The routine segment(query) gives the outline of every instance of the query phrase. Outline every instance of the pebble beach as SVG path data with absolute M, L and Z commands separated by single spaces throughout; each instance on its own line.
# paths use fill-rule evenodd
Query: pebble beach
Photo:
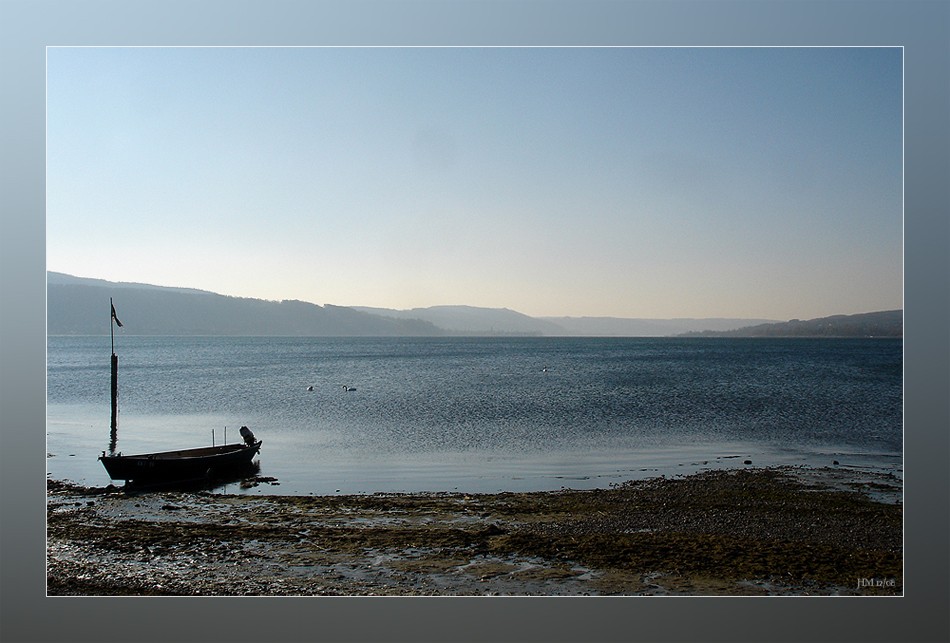
M 714 596 L 903 595 L 902 480 L 890 474 L 837 468 L 783 467 L 711 471 L 676 478 L 658 477 L 593 490 L 484 494 L 435 493 L 322 496 L 246 496 L 194 491 L 138 492 L 120 487 L 89 488 L 48 480 L 47 503 L 47 595 L 362 596 L 556 596 L 703 595 Z M 251 478 L 246 484 L 268 484 Z

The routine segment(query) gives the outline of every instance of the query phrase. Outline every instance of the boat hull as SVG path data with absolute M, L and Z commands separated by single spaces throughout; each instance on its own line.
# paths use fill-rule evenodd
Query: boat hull
M 252 444 L 236 444 L 136 455 L 103 455 L 99 457 L 111 479 L 115 480 L 138 481 L 183 480 L 206 477 L 219 476 L 249 466 L 254 456 L 259 452 L 262 442 L 257 441 Z

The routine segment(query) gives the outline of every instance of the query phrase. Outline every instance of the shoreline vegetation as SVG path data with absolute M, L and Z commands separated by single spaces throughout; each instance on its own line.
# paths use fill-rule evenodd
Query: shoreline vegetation
M 484 494 L 438 493 L 319 496 L 224 495 L 201 491 L 134 492 L 121 487 L 89 488 L 49 479 L 47 486 L 47 595 L 244 595 L 577 596 L 660 595 L 899 596 L 903 594 L 903 484 L 896 475 L 842 468 L 783 467 L 709 471 L 682 477 L 637 480 L 602 489 Z

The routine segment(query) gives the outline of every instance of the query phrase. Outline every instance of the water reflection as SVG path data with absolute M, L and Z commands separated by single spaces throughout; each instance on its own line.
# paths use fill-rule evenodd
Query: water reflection
M 225 472 L 194 478 L 156 481 L 127 481 L 122 488 L 128 493 L 145 493 L 157 491 L 220 491 L 229 485 L 238 484 L 259 474 L 260 470 L 260 464 L 258 460 L 236 468 L 232 467 Z

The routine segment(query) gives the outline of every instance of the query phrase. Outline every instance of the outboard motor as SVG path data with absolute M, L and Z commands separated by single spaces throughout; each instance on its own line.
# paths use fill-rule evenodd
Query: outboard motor
M 251 447 L 256 441 L 255 437 L 251 430 L 246 426 L 242 426 L 240 430 L 240 434 L 244 440 L 245 444 Z

